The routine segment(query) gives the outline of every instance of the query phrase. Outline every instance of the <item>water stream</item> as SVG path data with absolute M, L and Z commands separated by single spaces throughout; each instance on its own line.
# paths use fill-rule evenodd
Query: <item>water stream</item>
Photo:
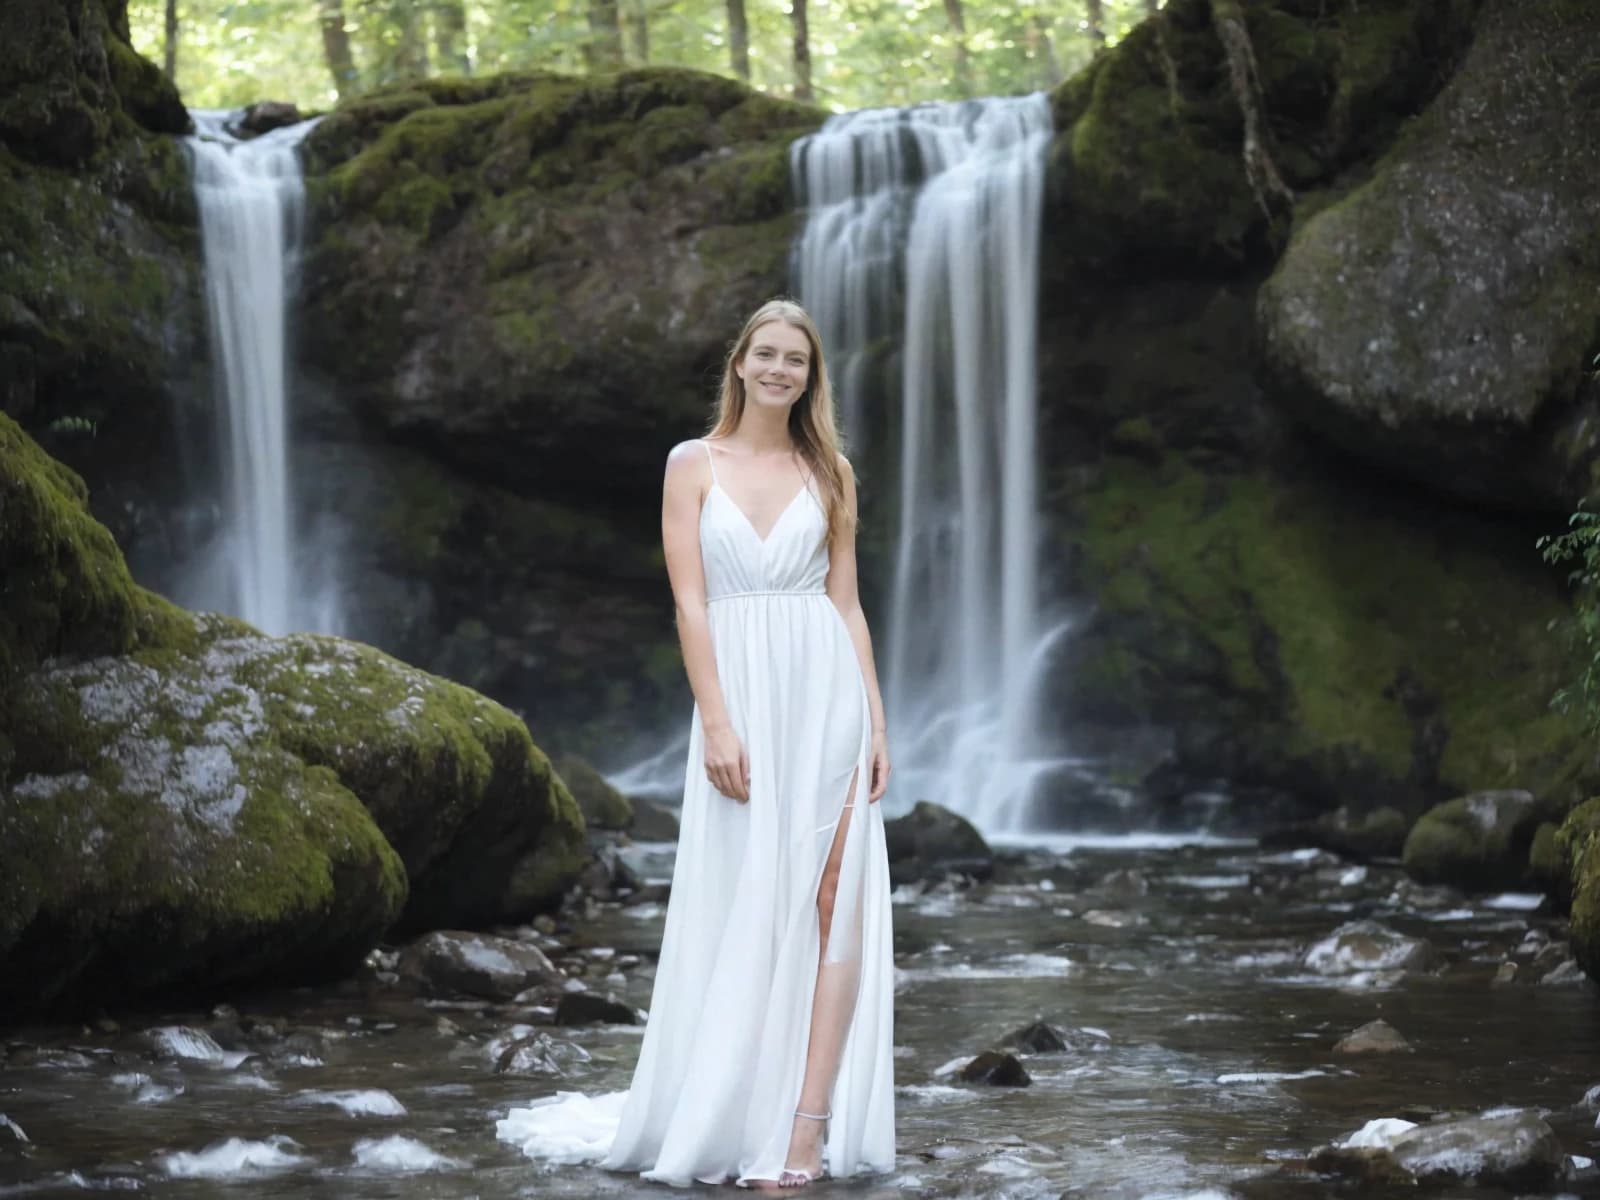
M 194 111 L 196 134 L 188 139 L 202 232 L 205 286 L 218 396 L 218 445 L 221 451 L 223 530 L 211 553 L 202 555 L 176 599 L 187 607 L 234 614 L 273 636 L 298 631 L 341 632 L 338 596 L 322 554 L 298 543 L 290 425 L 291 313 L 305 221 L 304 184 L 298 146 L 316 123 L 310 120 L 241 141 L 226 129 L 232 112 Z
M 1035 745 L 1033 713 L 1049 635 L 1040 619 L 1035 423 L 1038 252 L 1045 152 L 1052 131 L 1048 100 L 1036 95 L 841 114 L 792 148 L 791 171 L 807 221 L 794 258 L 798 290 L 824 331 L 852 448 L 894 475 L 873 490 L 877 502 L 893 507 L 887 620 L 878 632 L 887 716 L 893 731 L 901 797 L 933 800 L 963 813 L 987 833 L 1028 827 L 1032 793 L 1040 775 L 1063 765 Z M 881 424 L 890 446 L 871 448 L 868 408 L 888 404 L 893 416 Z M 884 359 L 897 358 L 898 371 L 884 369 Z
M 1066 1197 L 1100 1200 L 1384 1198 L 1384 1189 L 1336 1184 L 1303 1171 L 1306 1153 L 1375 1119 L 1524 1105 L 1544 1112 L 1568 1154 L 1596 1156 L 1600 1134 L 1582 1098 L 1600 1079 L 1600 1032 L 1591 984 L 1494 983 L 1503 961 L 1530 962 L 1554 925 L 1517 896 L 1474 900 L 1408 883 L 1395 867 L 1353 866 L 1316 852 L 1265 853 L 1246 843 L 1071 839 L 1009 852 L 1001 883 L 964 890 L 902 888 L 896 898 L 898 1165 L 892 1177 L 828 1185 L 820 1195 Z M 373 969 L 342 985 L 231 998 L 238 1012 L 176 1011 L 110 1024 L 12 1029 L 0 1065 L 0 1111 L 30 1139 L 20 1144 L 0 1119 L 0 1196 L 62 1196 L 107 1189 L 174 1197 L 505 1200 L 515 1197 L 664 1196 L 662 1189 L 589 1167 L 530 1162 L 494 1137 L 494 1121 L 510 1107 L 558 1090 L 603 1091 L 626 1087 L 638 1051 L 640 1026 L 548 1027 L 549 1009 L 449 996 L 427 999 Z M 645 1006 L 661 931 L 661 905 L 598 905 L 548 945 L 575 979 Z M 1396 977 L 1328 977 L 1307 964 L 1308 948 L 1358 916 L 1425 938 L 1440 955 L 1438 968 Z M 1022 1056 L 1033 1085 L 1003 1089 L 960 1083 L 953 1068 L 1041 1016 L 1069 1035 L 1069 1051 Z M 511 1037 L 531 1026 L 587 1053 L 557 1077 L 496 1073 L 496 1058 Z M 1413 1043 L 1409 1054 L 1346 1056 L 1331 1049 L 1346 1032 L 1381 1016 Z M 672 850 L 664 845 L 634 851 L 645 877 L 665 878 Z M 1457 1187 L 1441 1194 L 1494 1200 L 1539 1192 Z M 1568 1196 L 1600 1197 L 1594 1177 L 1559 1188 Z

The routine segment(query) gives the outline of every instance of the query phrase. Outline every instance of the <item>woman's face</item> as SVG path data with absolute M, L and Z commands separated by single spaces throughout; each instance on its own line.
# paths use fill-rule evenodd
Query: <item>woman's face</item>
M 744 357 L 736 363 L 735 370 L 745 386 L 746 402 L 764 407 L 789 408 L 801 395 L 807 386 L 811 356 L 809 339 L 804 331 L 782 320 L 772 320 L 756 328 Z

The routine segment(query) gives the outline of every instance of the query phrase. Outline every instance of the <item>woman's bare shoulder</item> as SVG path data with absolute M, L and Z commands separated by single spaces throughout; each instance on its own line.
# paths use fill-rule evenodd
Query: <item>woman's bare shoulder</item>
M 667 457 L 666 464 L 666 473 L 669 479 L 683 477 L 696 478 L 707 469 L 707 449 L 703 441 L 696 439 L 691 439 L 679 443 L 672 448 Z

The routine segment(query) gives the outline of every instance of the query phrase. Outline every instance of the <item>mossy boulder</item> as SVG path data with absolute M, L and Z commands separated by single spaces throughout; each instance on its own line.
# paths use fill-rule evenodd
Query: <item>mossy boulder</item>
M 1199 452 L 1166 452 L 1159 464 L 1115 454 L 1060 478 L 1055 498 L 1059 561 L 1068 562 L 1096 605 L 1053 671 L 1050 704 L 1068 731 L 1080 722 L 1173 727 L 1186 776 L 1281 788 L 1298 797 L 1308 816 L 1347 803 L 1364 811 L 1387 804 L 1412 815 L 1424 804 L 1478 788 L 1526 786 L 1569 804 L 1594 774 L 1594 753 L 1576 720 L 1550 710 L 1548 701 L 1571 669 L 1548 625 L 1568 611 L 1560 583 L 1541 572 L 1527 530 L 1386 489 L 1315 459 L 1251 470 L 1201 462 Z
M 306 143 L 316 233 L 306 268 L 306 354 L 373 425 L 411 442 L 427 440 L 483 478 L 527 495 L 654 495 L 665 451 L 709 411 L 712 375 L 745 312 L 786 285 L 790 242 L 796 228 L 788 191 L 787 144 L 821 124 L 821 111 L 759 95 L 734 81 L 684 70 L 653 68 L 583 79 L 535 71 L 480 80 L 438 80 L 364 98 L 326 117 Z
M 1493 891 L 1522 886 L 1529 881 L 1530 850 L 1537 830 L 1553 813 L 1550 805 L 1540 803 L 1530 792 L 1509 789 L 1468 794 L 1434 807 L 1416 822 L 1406 840 L 1401 860 L 1408 875 L 1422 883 L 1452 885 L 1468 891 Z
M 1457 497 L 1499 507 L 1566 508 L 1595 490 L 1600 448 L 1595 415 L 1600 390 L 1591 375 L 1600 324 L 1600 140 L 1593 131 L 1600 79 L 1592 48 L 1600 39 L 1600 8 L 1577 0 L 1494 0 L 1485 6 L 1472 47 L 1453 80 L 1359 185 L 1302 223 L 1258 301 L 1266 380 L 1272 397 L 1310 426 L 1368 462 Z
M 590 764 L 581 758 L 566 755 L 557 764 L 560 777 L 573 797 L 583 815 L 587 827 L 593 829 L 626 830 L 633 824 L 634 810 L 632 802 L 614 787 Z
M 1535 831 L 1528 853 L 1528 874 L 1532 883 L 1544 891 L 1558 910 L 1565 911 L 1570 902 L 1570 872 L 1559 838 L 1560 823 L 1548 820 L 1541 823 Z
M 1058 88 L 1052 97 L 1058 134 L 1050 153 L 1050 202 L 1046 225 L 1047 263 L 1073 262 L 1165 273 L 1175 263 L 1216 267 L 1264 257 L 1283 239 L 1244 173 L 1244 119 L 1209 0 L 1169 0 L 1163 10 Z M 1289 0 L 1271 0 L 1242 6 L 1261 82 L 1262 122 L 1270 132 L 1269 151 L 1288 186 L 1296 192 L 1318 187 L 1386 143 L 1402 119 L 1436 92 L 1469 36 L 1477 0 L 1340 0 L 1310 5 Z
M 1557 835 L 1558 852 L 1567 865 L 1570 897 L 1570 936 L 1575 959 L 1591 979 L 1600 984 L 1600 798 L 1594 798 L 1576 807 L 1568 814 Z
M 387 928 L 496 921 L 554 904 L 583 862 L 582 816 L 519 720 L 491 701 L 354 643 L 314 636 L 270 639 L 229 618 L 189 614 L 134 585 L 112 540 L 85 512 L 83 484 L 0 414 L 0 850 L 0 1013 L 135 999 L 140 996 L 326 973 L 351 965 Z
M 8 48 L 0 61 L 0 140 L 25 156 L 55 163 L 81 163 L 134 125 L 169 134 L 189 131 L 190 121 L 174 87 L 157 68 L 130 48 L 126 0 L 9 0 L 0 10 L 0 44 Z

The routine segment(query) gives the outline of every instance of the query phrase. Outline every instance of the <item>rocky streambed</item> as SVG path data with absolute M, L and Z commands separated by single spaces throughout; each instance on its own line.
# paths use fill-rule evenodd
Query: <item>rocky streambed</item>
M 1396 865 L 1355 865 L 1318 850 L 1262 850 L 1253 843 L 1124 837 L 1002 849 L 992 882 L 908 882 L 896 890 L 898 1162 L 894 1176 L 828 1187 L 858 1195 L 1257 1199 L 1434 1194 L 1599 1196 L 1600 997 L 1567 957 L 1562 924 L 1521 893 L 1474 898 L 1408 881 Z M 359 975 L 339 986 L 238 996 L 219 1008 L 8 1032 L 0 1075 L 0 1196 L 128 1190 L 177 1197 L 238 1197 L 476 1197 L 646 1195 L 657 1189 L 589 1167 L 530 1162 L 494 1137 L 494 1121 L 510 1107 L 558 1090 L 607 1091 L 626 1087 L 637 1053 L 659 939 L 672 846 L 646 843 L 624 849 L 614 877 L 630 894 L 571 905 L 568 916 L 486 935 L 439 934 L 373 953 Z

